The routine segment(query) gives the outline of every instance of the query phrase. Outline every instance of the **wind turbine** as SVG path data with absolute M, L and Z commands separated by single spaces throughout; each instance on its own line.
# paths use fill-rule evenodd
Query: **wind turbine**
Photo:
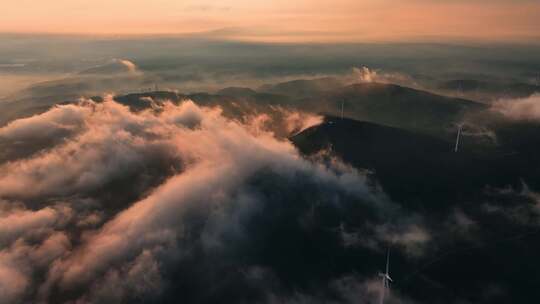
M 344 101 L 342 101 L 341 104 L 341 118 L 343 121 L 344 115 Z
M 389 290 L 390 286 L 390 282 L 393 282 L 389 274 L 389 265 L 390 251 L 388 248 L 387 254 L 386 265 L 386 269 L 385 273 L 379 273 L 379 277 L 383 278 L 382 279 L 382 283 L 380 297 L 380 304 L 384 304 L 384 298 L 387 290 Z
M 462 128 L 463 126 L 464 125 L 460 124 L 458 130 L 457 139 L 456 137 L 456 142 L 454 150 L 454 152 L 458 153 L 456 152 L 458 152 L 460 140 Z

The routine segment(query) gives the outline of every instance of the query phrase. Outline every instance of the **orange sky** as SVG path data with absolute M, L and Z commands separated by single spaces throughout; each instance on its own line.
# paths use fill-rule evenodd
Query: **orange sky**
M 226 0 L 219 1 L 207 0 L 42 0 L 6 0 L 0 5 L 2 13 L 0 32 L 38 32 L 61 33 L 110 34 L 175 34 L 211 31 L 220 38 L 272 41 L 339 41 L 394 40 L 442 38 L 501 40 L 517 40 L 540 35 L 540 1 L 530 0 L 362 0 Z

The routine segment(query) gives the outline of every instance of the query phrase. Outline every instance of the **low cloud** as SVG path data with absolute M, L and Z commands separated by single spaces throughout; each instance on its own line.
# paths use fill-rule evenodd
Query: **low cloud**
M 385 241 L 393 246 L 402 247 L 408 255 L 415 257 L 421 256 L 425 251 L 428 244 L 431 238 L 431 235 L 427 229 L 419 224 L 415 223 L 408 224 L 403 224 L 397 225 L 387 224 L 376 227 L 376 232 L 380 239 Z
M 68 253 L 71 246 L 69 239 L 63 232 L 52 232 L 39 238 L 33 237 L 32 245 L 28 240 L 20 239 L 8 246 L 4 246 L 0 252 L 0 302 L 5 303 L 18 303 L 23 302 L 22 299 L 29 297 L 35 287 L 34 283 L 35 277 L 47 270 L 55 260 Z
M 32 153 L 0 165 L 0 197 L 3 201 L 0 210 L 0 287 L 5 301 L 102 303 L 132 301 L 169 295 L 174 292 L 167 288 L 171 278 L 200 267 L 214 267 L 218 273 L 229 273 L 229 264 L 244 268 L 226 252 L 236 252 L 231 256 L 247 254 L 243 247 L 260 248 L 269 242 L 281 253 L 270 254 L 267 249 L 248 253 L 254 265 L 266 254 L 271 260 L 287 252 L 278 248 L 287 244 L 268 240 L 276 235 L 271 229 L 289 226 L 290 232 L 309 236 L 313 229 L 325 229 L 347 214 L 340 215 L 341 211 L 354 206 L 368 213 L 381 213 L 391 204 L 385 196 L 368 186 L 366 175 L 335 159 L 329 162 L 304 159 L 289 141 L 276 138 L 273 132 L 263 127 L 265 118 L 234 120 L 224 117 L 219 107 L 201 107 L 189 100 L 176 105 L 166 101 L 136 113 L 106 97 L 101 103 L 83 99 L 76 105 L 57 106 L 40 115 L 16 121 L 0 129 L 0 133 L 6 144 L 17 143 L 24 145 L 35 140 L 35 131 L 46 127 L 49 145 Z M 284 110 L 284 123 L 293 131 L 300 131 L 320 121 L 318 116 Z M 286 270 L 271 264 L 260 266 L 277 275 Z M 191 265 L 188 261 L 198 257 L 197 252 L 215 253 Z M 362 223 L 349 220 L 351 231 L 361 230 Z M 379 243 L 388 240 L 384 233 L 370 235 Z M 338 233 L 331 233 L 331 238 L 319 240 L 341 242 Z M 200 296 L 198 289 L 182 289 L 183 293 Z M 350 243 L 339 250 L 369 246 L 355 244 Z M 191 277 L 211 284 L 214 278 Z M 333 217 L 327 218 L 327 209 L 335 210 Z M 249 284 L 243 278 L 236 284 Z M 245 295 L 238 293 L 238 301 Z
M 491 108 L 492 110 L 501 114 L 511 119 L 516 120 L 521 120 L 536 121 L 540 120 L 540 94 L 534 94 L 526 98 L 512 99 L 508 99 L 501 100 L 494 102 Z
M 22 237 L 29 237 L 29 234 L 37 235 L 39 234 L 48 233 L 51 228 L 60 227 L 72 216 L 71 211 L 68 207 L 60 206 L 56 206 L 54 207 L 48 207 L 35 211 L 15 207 L 14 209 L 2 210 L 0 212 L 0 245 L 6 245 Z
M 368 67 L 364 66 L 362 67 L 353 67 L 352 72 L 351 81 L 355 82 L 366 83 L 387 83 L 404 85 L 412 87 L 419 87 L 412 78 L 404 74 L 396 72 L 390 72 L 377 69 L 371 69 Z
M 121 64 L 126 67 L 129 72 L 132 73 L 136 73 L 138 72 L 138 68 L 135 63 L 129 60 L 125 59 L 116 59 L 115 61 Z
M 152 115 L 147 113 L 140 116 L 133 114 L 125 107 L 109 100 L 99 105 L 91 101 L 84 101 L 78 106 L 68 106 L 58 107 L 41 115 L 24 120 L 16 121 L 0 130 L 0 134 L 6 134 L 12 142 L 32 142 L 33 131 L 44 125 L 55 125 L 59 131 L 68 128 L 58 121 L 68 121 L 72 137 L 59 145 L 47 148 L 46 153 L 38 153 L 27 158 L 0 166 L 0 196 L 18 199 L 41 198 L 60 195 L 68 195 L 95 190 L 112 180 L 126 176 L 157 160 L 167 161 L 177 158 L 170 142 L 157 137 L 153 140 L 144 140 L 152 137 L 152 128 L 160 129 L 167 121 L 154 119 Z M 189 120 L 188 114 L 175 116 L 174 112 L 163 116 L 168 120 Z M 50 135 L 58 134 L 58 131 L 50 131 Z
M 272 131 L 278 135 L 284 135 L 287 137 L 301 132 L 313 126 L 321 124 L 324 120 L 323 116 L 311 113 L 279 106 L 270 106 L 270 110 L 274 115 L 263 114 L 258 116 L 257 120 L 254 122 L 258 122 L 260 126 L 268 131 Z
M 0 128 L 0 139 L 22 142 L 47 139 L 48 140 L 54 140 L 55 138 L 67 136 L 83 127 L 85 117 L 89 115 L 92 110 L 91 108 L 81 107 L 74 105 L 62 105 L 54 107 L 50 110 L 40 115 L 37 115 L 27 118 L 16 120 L 4 127 Z
M 283 114 L 284 112 L 287 129 L 289 134 L 296 134 L 301 132 L 311 127 L 321 124 L 323 121 L 323 117 L 319 115 L 315 115 L 310 113 L 282 109 Z

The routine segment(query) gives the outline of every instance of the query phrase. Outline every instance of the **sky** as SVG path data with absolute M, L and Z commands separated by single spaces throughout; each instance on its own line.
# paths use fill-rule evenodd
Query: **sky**
M 537 36 L 540 25 L 540 1 L 528 0 L 411 0 L 407 1 L 387 0 L 299 0 L 295 1 L 283 0 L 264 1 L 260 0 L 180 0 L 47 0 L 43 1 L 25 0 L 6 0 L 1 5 L 2 17 L 0 32 L 19 33 L 62 33 L 120 35 L 204 33 L 218 37 L 240 40 L 285 41 L 353 41 L 429 39 L 526 40 Z

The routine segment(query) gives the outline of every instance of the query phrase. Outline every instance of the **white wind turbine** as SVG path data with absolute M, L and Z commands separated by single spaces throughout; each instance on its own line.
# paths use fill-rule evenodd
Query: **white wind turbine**
M 380 295 L 380 304 L 384 304 L 384 300 L 387 290 L 389 290 L 390 286 L 390 282 L 393 282 L 389 274 L 389 263 L 390 251 L 388 248 L 387 254 L 386 265 L 386 269 L 385 273 L 379 273 L 379 275 L 382 279 L 382 283 Z

